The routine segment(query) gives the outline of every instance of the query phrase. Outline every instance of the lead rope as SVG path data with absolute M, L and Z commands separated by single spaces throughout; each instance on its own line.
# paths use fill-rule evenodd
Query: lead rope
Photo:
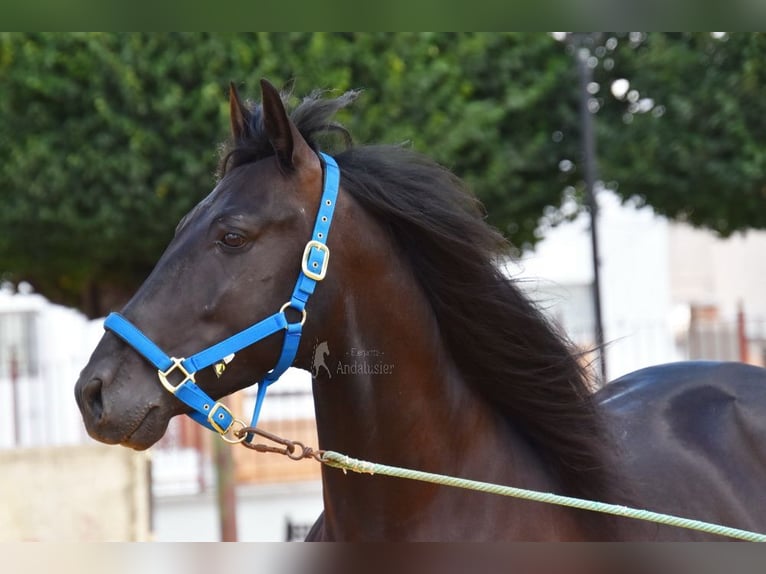
M 712 523 L 618 505 L 489 483 L 380 464 L 353 458 L 337 452 L 314 449 L 298 441 L 288 440 L 254 427 L 244 427 L 235 434 L 242 435 L 249 434 L 256 435 L 281 445 L 280 447 L 242 442 L 243 446 L 259 452 L 267 452 L 285 455 L 292 460 L 313 459 L 329 467 L 357 473 L 372 475 L 376 474 L 477 491 L 492 494 L 604 513 L 676 527 L 700 531 L 711 534 L 753 542 L 766 542 L 766 534 L 728 527 Z

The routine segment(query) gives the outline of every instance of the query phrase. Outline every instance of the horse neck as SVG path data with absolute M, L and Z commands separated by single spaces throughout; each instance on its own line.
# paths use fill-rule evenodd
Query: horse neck
M 404 265 L 379 274 L 362 289 L 346 294 L 336 311 L 342 316 L 328 341 L 327 370 L 315 370 L 314 393 L 320 447 L 363 459 L 390 465 L 507 484 L 552 488 L 540 461 L 497 412 L 475 394 L 456 367 L 442 341 L 431 306 Z M 437 517 L 429 508 L 437 506 L 444 512 L 468 512 L 464 492 L 407 481 L 348 474 L 324 467 L 325 530 L 332 538 L 347 539 L 373 538 L 391 540 L 403 537 L 435 536 L 433 527 L 414 526 L 426 514 Z M 495 504 L 486 495 L 478 504 Z
M 473 395 L 443 347 L 433 319 L 413 305 L 413 300 L 400 292 L 394 300 L 399 309 L 384 310 L 360 300 L 346 306 L 344 323 L 350 326 L 341 336 L 328 342 L 327 371 L 318 368 L 314 382 L 314 391 L 320 447 L 386 462 L 416 463 L 422 467 L 457 436 L 469 429 L 489 432 L 493 416 Z M 455 456 L 452 460 L 459 462 L 462 456 Z

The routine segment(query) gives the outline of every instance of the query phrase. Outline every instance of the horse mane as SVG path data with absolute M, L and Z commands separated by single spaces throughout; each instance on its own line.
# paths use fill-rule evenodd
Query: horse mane
M 349 146 L 334 156 L 341 169 L 341 186 L 390 232 L 390 236 L 411 267 L 433 309 L 449 352 L 466 381 L 534 446 L 558 478 L 564 491 L 572 496 L 606 498 L 612 491 L 609 439 L 601 415 L 589 389 L 587 374 L 565 339 L 503 270 L 501 263 L 510 256 L 510 246 L 501 234 L 486 223 L 481 204 L 455 175 L 428 158 L 402 146 L 378 145 L 374 146 Z M 354 101 L 358 92 L 348 92 L 336 98 L 324 98 L 317 91 L 301 101 L 290 117 L 311 147 L 318 149 L 318 139 L 334 132 L 351 141 L 344 128 L 333 120 L 334 114 Z M 224 146 L 219 171 L 220 176 L 239 165 L 275 155 L 264 130 L 260 105 L 253 106 L 248 137 Z

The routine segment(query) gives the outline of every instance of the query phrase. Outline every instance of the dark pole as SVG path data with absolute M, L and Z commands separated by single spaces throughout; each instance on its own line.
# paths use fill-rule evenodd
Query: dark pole
M 595 337 L 599 355 L 602 380 L 605 384 L 607 374 L 602 316 L 600 280 L 600 262 L 597 225 L 598 219 L 598 207 L 595 195 L 595 183 L 597 179 L 597 168 L 596 151 L 593 115 L 589 108 L 590 95 L 587 88 L 592 81 L 592 70 L 588 63 L 589 54 L 584 45 L 585 34 L 577 34 L 577 40 L 573 43 L 578 70 L 581 100 L 580 105 L 582 144 L 586 193 L 586 199 L 591 221 L 590 227 L 591 235 L 593 274 L 593 299 L 594 307 Z

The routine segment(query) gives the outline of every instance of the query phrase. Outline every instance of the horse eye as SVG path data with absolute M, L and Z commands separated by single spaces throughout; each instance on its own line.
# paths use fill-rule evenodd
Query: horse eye
M 247 242 L 244 236 L 237 233 L 231 232 L 226 232 L 223 236 L 220 242 L 225 246 L 231 248 L 238 248 L 243 246 Z

